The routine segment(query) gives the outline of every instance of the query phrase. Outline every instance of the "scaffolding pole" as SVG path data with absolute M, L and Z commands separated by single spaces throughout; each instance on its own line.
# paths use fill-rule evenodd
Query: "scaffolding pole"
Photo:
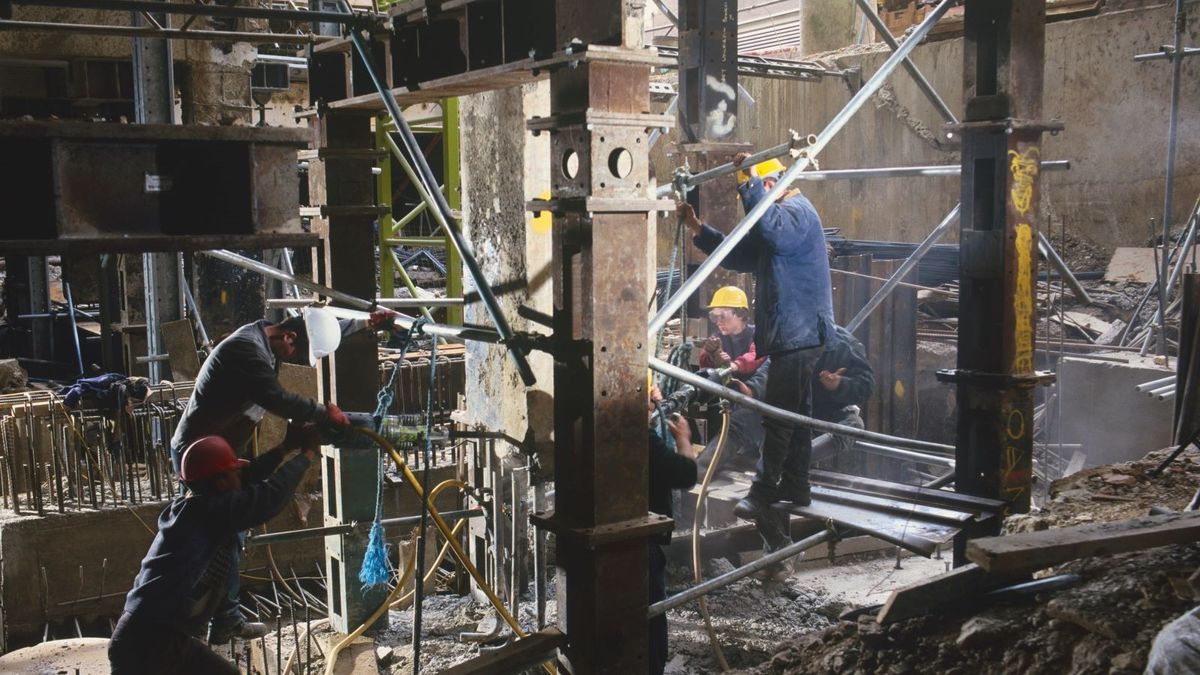
M 666 323 L 700 287 L 732 251 L 749 233 L 766 211 L 790 186 L 797 177 L 877 91 L 905 57 L 920 43 L 955 0 L 943 0 L 925 19 L 905 42 L 889 58 L 801 154 L 800 159 L 792 165 L 737 226 L 733 229 L 672 297 L 666 301 L 655 316 L 649 321 L 648 330 L 650 335 L 656 334 Z

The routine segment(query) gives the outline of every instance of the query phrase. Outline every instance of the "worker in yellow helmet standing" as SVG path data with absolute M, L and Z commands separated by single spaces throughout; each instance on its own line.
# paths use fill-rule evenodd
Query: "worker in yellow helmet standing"
M 755 274 L 755 344 L 757 357 L 771 357 L 771 373 L 763 399 L 772 406 L 807 415 L 811 407 L 811 385 L 814 368 L 834 330 L 829 264 L 821 221 L 812 203 L 795 189 L 778 194 L 757 223 L 721 263 L 725 268 Z M 803 506 L 811 503 L 808 469 L 811 452 L 811 431 L 805 428 L 766 417 L 761 457 L 751 489 L 733 510 L 739 517 L 757 522 L 767 515 L 773 502 L 784 501 Z M 746 170 L 738 190 L 747 213 L 762 201 L 775 185 L 785 167 L 777 160 L 769 160 Z M 724 241 L 724 233 L 701 223 L 691 205 L 681 201 L 676 211 L 693 234 L 696 246 L 709 254 Z M 741 167 L 749 153 L 738 153 L 732 162 Z

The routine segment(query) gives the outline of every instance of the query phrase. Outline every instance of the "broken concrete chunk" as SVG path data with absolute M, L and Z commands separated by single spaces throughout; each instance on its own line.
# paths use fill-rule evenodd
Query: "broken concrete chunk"
M 988 617 L 976 616 L 964 622 L 956 639 L 956 643 L 960 648 L 970 650 L 987 646 L 1003 635 L 1012 632 L 1014 627 L 1009 623 Z
M 22 391 L 28 388 L 28 377 L 27 373 L 19 364 L 18 359 L 4 359 L 0 361 L 0 393 L 8 393 Z
M 376 657 L 379 665 L 386 667 L 396 661 L 397 657 L 393 648 L 385 646 L 378 646 L 376 649 Z
M 1124 474 L 1111 473 L 1104 476 L 1103 481 L 1108 484 L 1123 486 L 1131 486 L 1137 484 L 1138 480 L 1135 476 Z

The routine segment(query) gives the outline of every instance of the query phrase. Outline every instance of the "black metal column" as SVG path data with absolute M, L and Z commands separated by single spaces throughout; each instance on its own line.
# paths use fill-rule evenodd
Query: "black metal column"
M 679 18 L 678 126 L 681 140 L 680 148 L 693 174 L 727 163 L 739 151 L 751 151 L 750 144 L 732 141 L 737 126 L 738 108 L 737 34 L 738 4 L 735 0 L 681 0 Z M 698 185 L 688 197 L 704 221 L 721 231 L 728 232 L 740 220 L 742 213 L 736 195 L 736 177 L 730 175 Z M 703 308 L 717 288 L 728 285 L 740 285 L 749 293 L 749 274 L 740 279 L 738 273 L 718 269 L 689 300 L 686 313 L 689 319 L 704 319 Z M 684 236 L 683 258 L 686 265 L 685 276 L 707 256 L 691 243 L 691 236 Z M 670 177 L 658 177 L 664 183 Z M 704 320 L 698 326 L 708 326 Z M 685 335 L 690 333 L 684 325 Z
M 1038 121 L 1042 112 L 1045 0 L 969 0 L 966 4 L 964 61 L 965 121 L 956 128 L 962 135 L 961 295 L 957 370 L 942 375 L 958 386 L 957 490 L 970 495 L 1006 500 L 1012 513 L 1030 509 L 1034 386 L 1053 377 L 1034 371 L 1037 232 L 1040 220 L 1038 187 L 1041 134 L 1062 126 Z M 961 562 L 965 539 L 961 535 L 955 546 L 955 563 Z

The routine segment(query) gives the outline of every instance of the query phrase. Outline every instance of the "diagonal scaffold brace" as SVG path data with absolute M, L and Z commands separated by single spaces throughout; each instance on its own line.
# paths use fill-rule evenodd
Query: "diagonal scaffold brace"
M 816 157 L 878 90 L 915 47 L 923 41 L 932 28 L 956 0 L 943 0 L 926 17 L 913 33 L 900 45 L 844 107 L 800 152 L 798 161 L 786 170 L 779 180 L 764 197 L 725 238 L 671 298 L 667 300 L 649 322 L 648 333 L 654 336 L 700 287 L 740 242 L 746 237 L 768 209 L 810 165 Z
M 485 279 L 469 243 L 466 239 L 444 195 L 440 189 L 429 165 L 393 93 L 379 77 L 371 57 L 371 53 L 360 34 L 351 29 L 348 33 L 362 64 L 380 96 L 403 142 L 404 148 L 428 194 L 432 196 L 445 222 L 447 231 L 495 326 L 501 342 L 505 344 L 525 386 L 532 386 L 536 379 L 525 353 L 513 339 L 514 332 L 499 306 L 497 299 Z M 338 6 L 344 14 L 353 14 L 347 0 L 339 0 Z

